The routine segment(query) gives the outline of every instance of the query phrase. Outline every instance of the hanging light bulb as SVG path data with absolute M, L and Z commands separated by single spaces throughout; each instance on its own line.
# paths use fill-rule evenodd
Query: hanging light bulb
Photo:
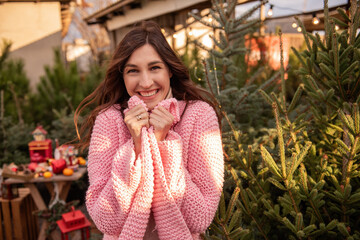
M 173 39 L 174 37 L 176 39 L 178 36 L 175 32 L 173 35 Z
M 292 28 L 297 28 L 298 26 L 296 22 L 293 22 L 292 24 Z
M 315 26 L 316 25 L 319 24 L 320 20 L 316 15 L 316 13 L 311 14 L 313 15 L 312 22 Z
M 338 31 L 340 29 L 338 25 L 335 25 L 335 30 Z
M 268 14 L 269 18 L 270 17 L 273 15 L 273 5 L 271 4 L 267 14 Z
M 199 10 L 197 9 L 193 9 L 190 11 L 194 14 L 198 14 L 199 12 Z
M 300 32 L 302 31 L 301 27 L 297 27 L 297 31 Z

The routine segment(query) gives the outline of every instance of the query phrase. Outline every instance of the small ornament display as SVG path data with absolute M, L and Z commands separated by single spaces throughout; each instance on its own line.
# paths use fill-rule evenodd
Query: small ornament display
M 47 132 L 41 125 L 37 127 L 32 133 L 33 136 L 35 141 L 45 141 Z
M 58 147 L 57 146 L 54 152 L 54 155 L 55 159 L 63 159 L 66 161 L 66 165 L 69 166 L 73 166 L 78 164 L 77 156 L 78 152 L 78 151 L 74 146 L 70 145 L 62 145 Z
M 18 166 L 13 163 L 8 165 L 4 163 L 2 174 L 3 177 L 10 178 L 16 178 L 28 181 L 34 178 L 42 177 L 46 178 L 50 178 L 57 174 L 61 174 L 65 176 L 71 176 L 78 170 L 79 166 L 84 167 L 86 166 L 86 160 L 81 157 L 77 157 L 78 151 L 74 146 L 66 144 L 59 146 L 57 139 L 55 139 L 56 146 L 53 154 L 52 149 L 52 140 L 46 138 L 47 132 L 42 126 L 38 126 L 32 133 L 34 140 L 28 143 L 30 156 L 30 163 Z
M 90 225 L 91 225 L 89 221 L 85 216 L 80 210 L 75 210 L 74 206 L 72 209 L 70 212 L 62 214 L 62 219 L 57 221 L 57 225 L 59 226 L 61 232 L 62 238 L 63 239 L 68 239 L 68 235 L 67 234 L 72 231 L 79 230 L 81 230 L 81 233 L 82 239 L 89 239 L 90 237 L 89 229 Z
M 47 134 L 46 130 L 44 130 L 42 126 L 38 126 L 32 133 L 33 137 L 34 137 L 34 141 L 32 141 L 28 144 L 29 148 L 30 158 L 31 162 L 39 163 L 42 162 L 46 162 L 47 160 L 48 159 L 53 157 L 52 154 L 52 143 L 51 139 L 46 139 L 46 134 Z

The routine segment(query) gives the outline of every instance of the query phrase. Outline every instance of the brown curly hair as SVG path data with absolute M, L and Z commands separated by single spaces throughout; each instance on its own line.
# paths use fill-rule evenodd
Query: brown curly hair
M 213 96 L 205 90 L 199 87 L 190 79 L 188 70 L 175 53 L 170 46 L 161 31 L 161 29 L 154 21 L 142 21 L 139 25 L 135 26 L 130 32 L 126 34 L 122 41 L 118 45 L 113 55 L 107 70 L 105 78 L 93 92 L 80 103 L 75 112 L 74 121 L 78 137 L 78 142 L 77 147 L 82 150 L 89 146 L 91 134 L 95 120 L 99 112 L 107 109 L 115 104 L 121 105 L 120 112 L 127 107 L 127 102 L 130 97 L 126 90 L 123 77 L 123 70 L 124 66 L 134 51 L 145 44 L 149 44 L 155 49 L 162 59 L 167 65 L 172 75 L 170 82 L 174 99 L 187 101 L 192 100 L 201 100 L 207 102 L 216 110 Z M 96 106 L 87 116 L 82 124 L 79 132 L 78 125 L 78 119 L 83 110 L 94 104 Z

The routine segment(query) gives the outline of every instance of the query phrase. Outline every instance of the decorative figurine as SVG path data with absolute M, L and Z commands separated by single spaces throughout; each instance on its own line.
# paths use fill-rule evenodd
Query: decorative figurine
M 75 146 L 69 145 L 62 145 L 56 148 L 54 153 L 55 159 L 64 159 L 66 162 L 67 166 L 71 166 L 76 165 L 78 164 L 76 155 L 78 154 L 78 150 L 73 147 Z
M 30 158 L 31 162 L 37 162 L 35 163 L 46 162 L 48 158 L 52 158 L 52 143 L 51 139 L 46 139 L 46 134 L 47 134 L 46 130 L 43 129 L 42 126 L 38 126 L 32 133 L 33 137 L 34 137 L 34 141 L 32 141 L 28 144 L 29 148 Z

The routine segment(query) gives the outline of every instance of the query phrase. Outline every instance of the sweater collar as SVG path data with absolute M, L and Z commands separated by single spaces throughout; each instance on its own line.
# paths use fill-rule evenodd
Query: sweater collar
M 173 125 L 174 125 L 180 121 L 180 115 L 179 106 L 179 102 L 174 98 L 171 98 L 163 100 L 156 105 L 154 109 L 155 109 L 161 106 L 163 107 L 173 115 L 174 119 Z M 138 96 L 134 95 L 128 101 L 128 109 L 125 110 L 125 112 L 129 110 L 138 105 L 142 105 L 146 110 L 146 111 L 150 112 L 146 105 Z

